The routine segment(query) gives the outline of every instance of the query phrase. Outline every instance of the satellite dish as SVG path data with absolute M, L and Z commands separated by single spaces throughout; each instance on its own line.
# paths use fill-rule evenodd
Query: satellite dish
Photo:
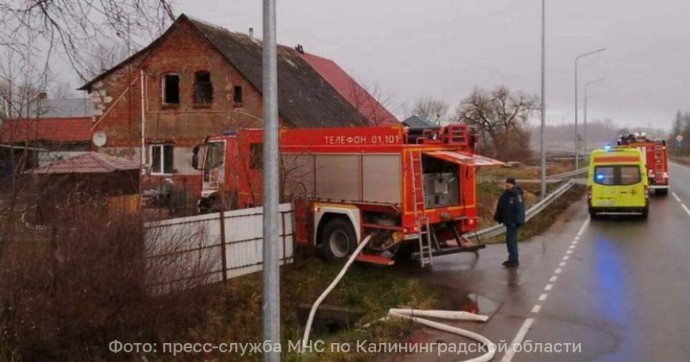
M 92 141 L 95 146 L 100 147 L 104 146 L 106 144 L 107 138 L 105 133 L 101 131 L 99 131 L 94 133 L 92 137 Z

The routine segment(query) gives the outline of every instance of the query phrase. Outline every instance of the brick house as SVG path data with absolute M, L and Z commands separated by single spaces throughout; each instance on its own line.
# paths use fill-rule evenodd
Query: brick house
M 118 156 L 126 156 L 137 161 L 142 160 L 142 113 L 144 117 L 144 160 L 150 167 L 150 175 L 145 179 L 154 184 L 165 178 L 172 178 L 174 183 L 199 186 L 198 173 L 191 165 L 192 148 L 207 136 L 242 127 L 262 127 L 262 54 L 261 41 L 248 35 L 231 32 L 223 28 L 181 15 L 164 34 L 136 54 L 92 80 L 81 88 L 89 93 L 93 111 L 92 132 L 103 132 L 106 141 L 99 151 Z M 397 122 L 394 116 L 381 105 L 331 60 L 304 53 L 301 46 L 294 47 L 278 46 L 279 116 L 281 127 L 353 127 Z

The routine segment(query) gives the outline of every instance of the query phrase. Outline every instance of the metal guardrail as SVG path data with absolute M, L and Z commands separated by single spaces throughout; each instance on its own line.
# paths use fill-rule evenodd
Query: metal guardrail
M 547 175 L 546 179 L 561 179 L 575 176 L 588 171 L 587 167 L 583 168 L 581 168 L 577 170 L 570 171 L 554 175 Z
M 547 175 L 546 178 L 548 180 L 556 180 L 563 179 L 576 176 L 580 174 L 588 172 L 588 167 L 580 168 L 580 169 L 553 175 Z M 481 175 L 477 177 L 477 183 L 499 183 L 504 181 L 506 177 L 500 176 L 489 176 Z M 519 182 L 539 182 L 539 179 L 520 179 Z
M 551 193 L 547 195 L 544 199 L 535 204 L 526 211 L 526 222 L 527 222 L 546 208 L 554 201 L 564 194 L 575 184 L 574 180 L 569 180 Z M 494 226 L 477 231 L 464 234 L 463 236 L 469 239 L 474 238 L 483 238 L 487 239 L 504 234 L 506 230 L 505 226 L 499 224 Z

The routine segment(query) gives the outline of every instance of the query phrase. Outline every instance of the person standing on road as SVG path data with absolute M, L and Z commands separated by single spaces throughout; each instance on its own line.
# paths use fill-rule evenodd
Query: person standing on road
M 516 186 L 516 182 L 514 178 L 508 178 L 505 183 L 505 190 L 500 197 L 498 201 L 494 218 L 496 222 L 504 224 L 506 228 L 506 243 L 509 256 L 507 261 L 503 262 L 503 266 L 510 268 L 519 266 L 518 253 L 518 230 L 525 222 L 525 210 L 523 198 L 523 192 L 520 188 Z

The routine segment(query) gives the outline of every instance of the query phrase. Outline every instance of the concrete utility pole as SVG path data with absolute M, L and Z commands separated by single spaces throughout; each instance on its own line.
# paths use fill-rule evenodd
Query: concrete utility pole
M 276 25 L 276 0 L 263 0 L 263 97 L 264 141 L 263 150 L 263 173 L 264 177 L 263 190 L 263 249 L 262 328 L 263 342 L 273 346 L 281 342 L 280 335 L 280 315 L 279 258 L 278 254 L 279 236 L 279 194 L 278 113 Z M 280 361 L 280 351 L 270 348 L 263 351 L 263 361 L 270 362 Z
M 601 52 L 605 51 L 607 48 L 603 48 L 588 52 L 578 55 L 575 59 L 575 121 L 575 142 L 576 164 L 575 168 L 579 170 L 579 139 L 580 139 L 578 131 L 578 63 L 581 58 Z
M 541 52 L 541 129 L 540 133 L 541 149 L 541 187 L 540 189 L 541 193 L 540 198 L 544 199 L 546 195 L 546 164 L 544 140 L 545 120 L 546 115 L 545 86 L 545 60 L 546 62 L 545 51 L 545 0 L 542 0 L 542 21 L 541 44 L 542 47 Z

